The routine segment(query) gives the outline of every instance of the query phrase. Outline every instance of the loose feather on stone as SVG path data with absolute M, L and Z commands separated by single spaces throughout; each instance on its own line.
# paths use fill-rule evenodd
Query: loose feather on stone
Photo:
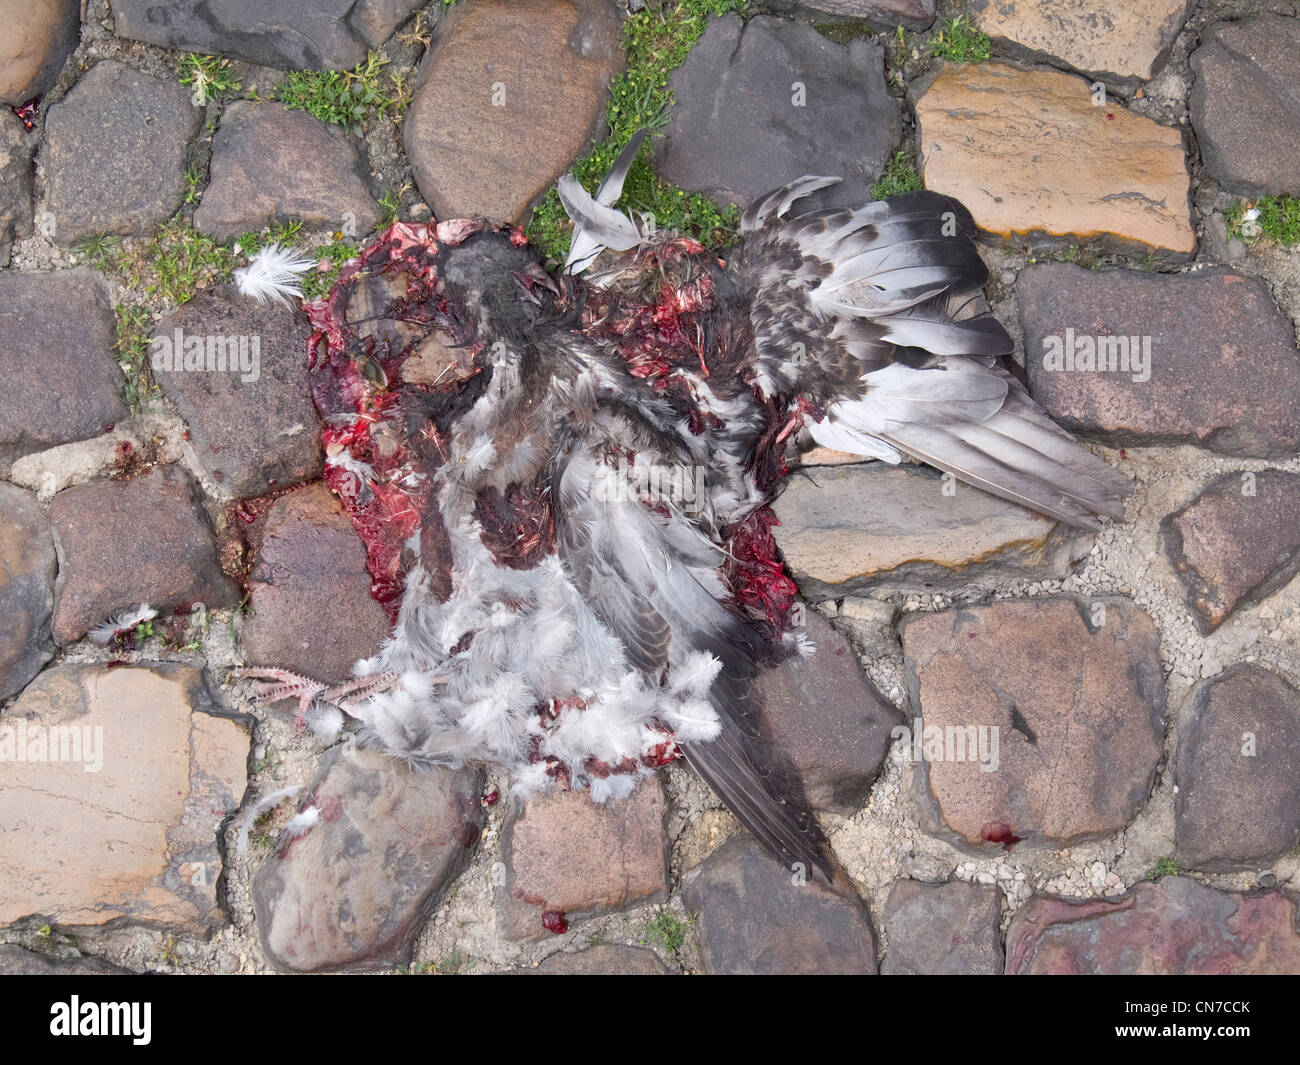
M 290 306 L 290 298 L 301 298 L 301 276 L 316 266 L 315 260 L 301 258 L 291 249 L 272 244 L 260 249 L 253 257 L 247 266 L 233 271 L 239 293 L 266 304 L 274 300 Z
M 606 247 L 621 251 L 632 247 L 642 239 L 634 224 L 624 216 L 611 209 L 620 197 L 628 173 L 649 131 L 643 129 L 636 133 L 620 153 L 610 171 L 603 180 L 592 199 L 572 175 L 563 175 L 557 185 L 557 191 L 566 210 L 574 224 L 570 250 L 565 263 L 565 273 L 576 274 L 583 272 Z M 626 241 L 630 233 L 633 238 L 631 243 L 612 243 L 603 237 L 613 232 L 616 241 Z
M 90 631 L 88 636 L 91 641 L 100 646 L 107 646 L 115 637 L 134 630 L 141 624 L 156 618 L 159 612 L 145 604 L 141 604 L 137 608 L 120 611 Z

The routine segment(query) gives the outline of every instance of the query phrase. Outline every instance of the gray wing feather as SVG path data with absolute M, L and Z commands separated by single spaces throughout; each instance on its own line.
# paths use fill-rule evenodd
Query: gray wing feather
M 565 174 L 557 181 L 557 190 L 563 206 L 576 225 L 604 246 L 617 250 L 627 250 L 642 240 L 640 234 L 632 220 L 611 207 L 598 203 L 572 175 Z
M 830 880 L 834 874 L 826 842 L 808 807 L 797 773 L 766 739 L 749 680 L 757 671 L 755 638 L 744 621 L 721 601 L 727 592 L 718 572 L 725 555 L 688 519 L 667 505 L 667 515 L 632 498 L 615 498 L 596 487 L 607 472 L 596 450 L 583 448 L 563 460 L 557 470 L 557 550 L 590 607 L 626 646 L 630 662 L 653 677 L 662 678 L 693 652 L 708 651 L 723 663 L 709 696 L 723 726 L 717 739 L 683 746 L 688 761 L 759 840 L 788 867 L 798 863 L 806 870 L 820 869 Z
M 991 492 L 1072 524 L 1096 528 L 1095 514 L 1123 518 L 1122 497 L 1132 491 L 1127 479 L 1081 447 L 1046 417 L 1016 380 L 996 363 L 1014 349 L 1008 333 L 988 311 L 980 293 L 988 275 L 974 242 L 975 223 L 960 202 L 925 190 L 862 206 L 814 212 L 782 221 L 777 210 L 800 181 L 759 200 L 751 220 L 754 226 L 733 260 L 752 294 L 756 381 L 770 392 L 809 395 L 821 411 L 808 421 L 813 437 L 832 446 L 894 461 L 902 451 Z M 808 357 L 794 364 L 789 352 L 802 346 Z M 810 187 L 822 179 L 803 178 Z
M 598 203 L 612 207 L 620 197 L 628 174 L 635 159 L 648 133 L 645 128 L 635 133 L 622 150 L 598 188 L 595 198 Z
M 565 268 L 570 273 L 581 273 L 605 247 L 625 251 L 640 241 L 640 234 L 626 217 L 613 210 L 613 205 L 620 197 L 628 174 L 648 131 L 643 129 L 634 134 L 622 151 L 598 188 L 595 197 L 590 197 L 575 178 L 565 174 L 557 183 L 557 190 L 566 211 L 575 224 Z M 631 228 L 632 241 L 621 246 L 604 238 L 612 233 L 616 240 L 627 238 L 626 226 Z M 608 213 L 600 212 L 601 207 L 609 209 Z
M 842 179 L 837 176 L 814 176 L 808 175 L 755 201 L 742 215 L 740 229 L 742 233 L 760 228 L 772 214 L 782 219 L 794 202 L 823 189 L 840 183 Z

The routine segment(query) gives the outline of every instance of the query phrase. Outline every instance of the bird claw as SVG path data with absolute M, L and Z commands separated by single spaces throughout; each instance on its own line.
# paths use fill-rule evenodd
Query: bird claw
M 320 693 L 322 697 L 346 711 L 356 708 L 360 702 L 374 695 L 388 691 L 400 680 L 399 672 L 388 671 L 366 675 L 331 687 Z
M 307 713 L 317 699 L 336 705 L 345 712 L 354 711 L 362 700 L 391 688 L 400 679 L 400 674 L 393 672 L 375 673 L 337 684 L 331 685 L 286 669 L 267 667 L 245 667 L 232 670 L 232 678 L 251 680 L 258 685 L 250 695 L 257 704 L 269 704 L 288 698 L 296 698 L 297 704 L 294 715 L 295 732 L 305 732 Z
M 257 704 L 271 704 L 287 698 L 297 698 L 297 705 L 294 715 L 295 731 L 300 733 L 305 730 L 306 714 L 317 697 L 326 694 L 329 686 L 312 678 L 285 669 L 261 667 L 246 667 L 232 671 L 231 677 L 255 681 L 257 686 L 250 695 Z

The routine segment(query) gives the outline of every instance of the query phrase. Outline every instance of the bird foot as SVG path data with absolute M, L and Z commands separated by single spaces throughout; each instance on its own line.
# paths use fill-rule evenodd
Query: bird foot
M 297 702 L 294 718 L 295 731 L 305 731 L 307 713 L 317 699 L 334 704 L 347 713 L 355 710 L 360 702 L 371 696 L 390 689 L 401 678 L 397 672 L 383 672 L 371 674 L 334 685 L 285 669 L 266 667 L 246 667 L 233 670 L 231 677 L 255 681 L 258 685 L 252 693 L 253 700 L 260 704 L 269 704 L 288 698 L 295 698 Z

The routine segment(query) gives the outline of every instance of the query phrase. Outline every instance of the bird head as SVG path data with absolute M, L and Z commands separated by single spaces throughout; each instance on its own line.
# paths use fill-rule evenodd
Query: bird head
M 445 300 L 450 315 L 471 325 L 477 339 L 513 338 L 529 334 L 542 316 L 553 309 L 556 298 L 561 296 L 563 290 L 545 269 L 532 249 L 522 240 L 518 230 L 499 230 L 482 228 L 460 243 L 440 245 L 436 259 L 439 299 Z

